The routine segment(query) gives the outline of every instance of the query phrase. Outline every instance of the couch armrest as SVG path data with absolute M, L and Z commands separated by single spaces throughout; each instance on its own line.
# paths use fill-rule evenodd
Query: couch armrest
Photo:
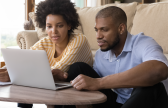
M 39 39 L 37 35 L 37 32 L 34 30 L 24 30 L 26 31 L 22 31 L 17 34 L 17 42 L 18 46 L 22 49 L 28 49 L 36 43 Z

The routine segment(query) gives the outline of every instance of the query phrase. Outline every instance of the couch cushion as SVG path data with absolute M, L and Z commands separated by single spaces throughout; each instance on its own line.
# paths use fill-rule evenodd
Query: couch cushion
M 124 4 L 111 4 L 95 7 L 89 7 L 81 8 L 78 12 L 80 19 L 82 25 L 83 31 L 85 35 L 88 39 L 90 46 L 91 44 L 91 49 L 97 49 L 99 48 L 97 44 L 96 37 L 96 33 L 94 29 L 95 23 L 95 17 L 97 13 L 97 12 L 106 7 L 111 6 L 117 6 L 123 9 L 126 13 L 128 19 L 127 24 L 128 31 L 130 31 L 132 27 L 132 22 L 135 14 L 137 3 L 138 2 L 132 2 L 134 3 Z
M 163 49 L 164 53 L 168 53 L 168 2 L 164 2 L 166 3 L 155 3 L 147 5 L 138 5 L 136 14 L 135 15 L 133 22 L 133 26 L 131 32 L 131 34 L 137 34 L 141 32 L 144 32 L 145 35 L 150 36 L 154 38 L 158 44 L 160 44 Z
M 168 54 L 164 54 L 166 57 L 168 60 Z
M 35 19 L 35 13 L 34 12 L 30 12 L 29 15 L 29 16 L 32 20 L 35 27 L 36 32 L 37 30 L 38 37 L 39 39 L 43 39 L 42 38 L 47 36 L 48 34 L 47 35 L 46 31 L 42 31 L 42 28 L 37 27 Z M 78 28 L 74 30 L 74 33 L 82 33 L 83 35 L 83 31 L 81 26 L 82 25 L 78 26 Z M 77 11 L 79 8 L 76 8 Z M 79 21 L 80 21 L 80 20 L 79 19 Z

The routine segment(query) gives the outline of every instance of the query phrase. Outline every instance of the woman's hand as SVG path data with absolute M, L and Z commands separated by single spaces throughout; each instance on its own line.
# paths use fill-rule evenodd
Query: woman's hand
M 67 79 L 68 75 L 69 74 L 58 69 L 53 69 L 52 72 L 53 76 L 55 81 L 65 81 Z
M 7 69 L 0 69 L 0 81 L 3 82 L 10 82 L 10 79 L 8 74 Z

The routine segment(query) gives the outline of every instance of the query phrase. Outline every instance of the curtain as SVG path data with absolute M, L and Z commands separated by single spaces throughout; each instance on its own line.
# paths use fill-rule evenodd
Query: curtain
M 93 7 L 97 6 L 97 1 L 99 0 L 87 0 L 87 7 Z
M 97 0 L 97 6 L 105 5 L 106 4 L 113 3 L 113 0 Z

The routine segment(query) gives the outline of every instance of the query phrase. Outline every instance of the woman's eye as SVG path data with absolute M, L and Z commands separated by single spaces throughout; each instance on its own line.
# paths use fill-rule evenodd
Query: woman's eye
M 51 28 L 51 26 L 47 26 L 47 28 Z
M 59 28 L 62 28 L 64 26 L 62 25 L 58 25 Z

